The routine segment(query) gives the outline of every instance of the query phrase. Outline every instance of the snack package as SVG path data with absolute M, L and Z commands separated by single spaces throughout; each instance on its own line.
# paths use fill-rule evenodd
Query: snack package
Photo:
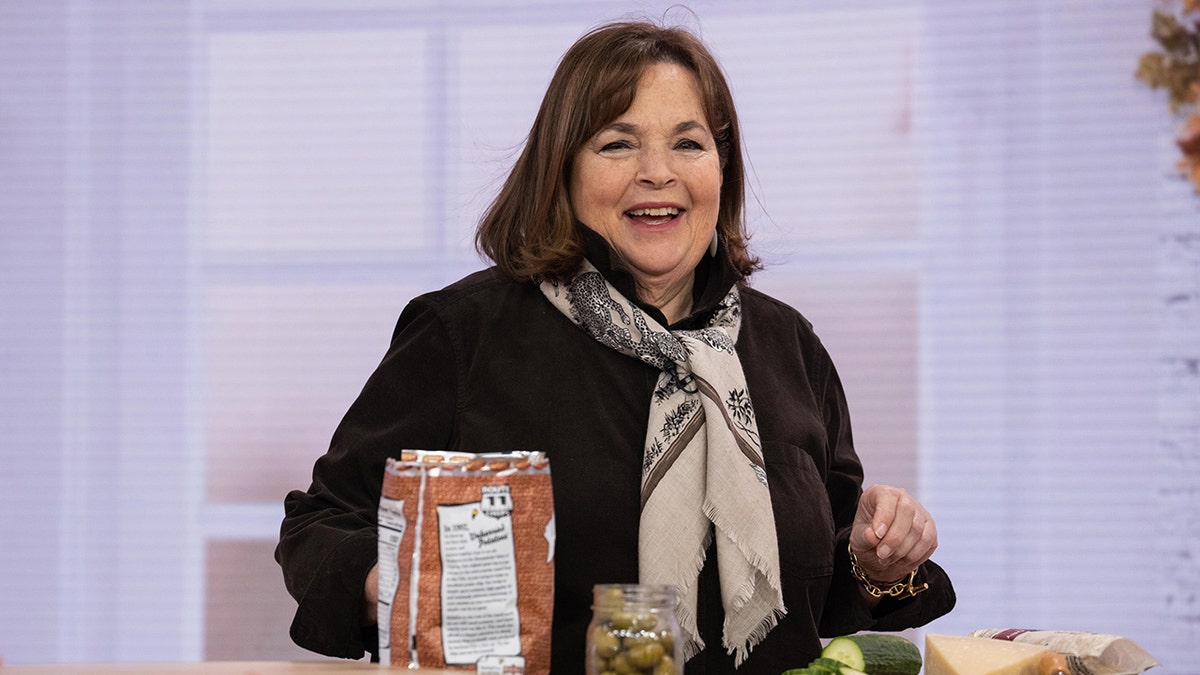
M 1072 675 L 1135 675 L 1160 664 L 1154 657 L 1131 640 L 1119 636 L 1075 631 L 1055 631 L 1016 629 L 981 629 L 970 633 L 974 637 L 990 638 L 1044 646 L 1066 657 Z
M 380 661 L 385 664 L 427 668 L 475 670 L 480 673 L 548 673 L 553 602 L 555 525 L 549 463 L 541 453 L 476 454 L 405 451 L 398 460 L 388 459 L 379 509 L 379 629 Z

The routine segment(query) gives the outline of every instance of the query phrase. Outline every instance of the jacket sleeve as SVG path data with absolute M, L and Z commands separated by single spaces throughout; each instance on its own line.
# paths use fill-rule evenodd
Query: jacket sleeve
M 388 352 L 336 429 L 327 453 L 316 461 L 309 490 L 291 492 L 285 497 L 285 514 L 275 555 L 283 571 L 286 588 L 299 604 L 290 630 L 292 639 L 301 647 L 330 656 L 361 659 L 365 651 L 376 652 L 375 627 L 364 625 L 364 581 L 377 559 L 377 510 L 386 458 L 398 456 L 402 449 L 445 449 L 451 441 L 457 387 L 454 351 L 442 322 L 430 308 L 415 300 L 401 314 Z
M 885 598 L 873 609 L 867 606 L 851 573 L 848 548 L 851 530 L 862 488 L 863 475 L 861 463 L 854 448 L 848 408 L 843 388 L 835 368 L 826 354 L 823 401 L 830 459 L 826 486 L 834 518 L 836 532 L 834 572 L 819 628 L 821 637 L 834 637 L 865 630 L 880 631 L 896 631 L 922 625 L 950 611 L 955 603 L 955 594 L 949 578 L 941 568 L 931 561 L 921 564 L 914 584 L 928 583 L 930 588 L 914 597 L 900 600 Z

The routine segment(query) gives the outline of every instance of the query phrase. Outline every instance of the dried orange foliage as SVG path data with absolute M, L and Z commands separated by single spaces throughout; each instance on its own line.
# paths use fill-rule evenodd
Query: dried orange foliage
M 1183 154 L 1183 158 L 1179 163 L 1179 168 L 1184 175 L 1189 178 L 1198 191 L 1200 191 L 1200 113 L 1189 116 L 1177 138 L 1177 144 Z
M 1136 77 L 1154 89 L 1163 89 L 1167 94 L 1169 111 L 1183 120 L 1177 143 L 1183 156 L 1179 164 L 1180 172 L 1200 191 L 1200 114 L 1197 110 L 1200 106 L 1200 0 L 1180 0 L 1164 4 L 1164 8 L 1153 12 L 1151 24 L 1151 35 L 1160 46 L 1160 50 L 1145 53 L 1139 59 Z

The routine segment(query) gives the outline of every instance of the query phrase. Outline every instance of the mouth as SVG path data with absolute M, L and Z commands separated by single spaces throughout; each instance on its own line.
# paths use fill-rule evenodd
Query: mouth
M 684 210 L 677 207 L 669 206 L 665 207 L 639 208 L 626 211 L 624 215 L 628 218 L 638 223 L 649 226 L 660 226 L 668 224 L 680 215 Z

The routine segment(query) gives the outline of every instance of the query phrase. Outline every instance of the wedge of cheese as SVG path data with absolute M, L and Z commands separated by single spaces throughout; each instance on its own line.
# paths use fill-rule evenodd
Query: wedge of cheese
M 984 638 L 928 634 L 925 641 L 924 675 L 1038 675 L 1039 660 L 1050 650 L 1042 646 Z

